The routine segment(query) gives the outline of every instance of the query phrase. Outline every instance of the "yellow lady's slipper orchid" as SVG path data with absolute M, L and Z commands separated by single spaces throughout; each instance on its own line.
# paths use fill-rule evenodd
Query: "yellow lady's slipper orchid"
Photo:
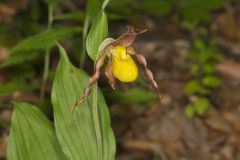
M 113 75 L 118 79 L 123 82 L 131 82 L 135 80 L 138 76 L 138 71 L 137 67 L 135 63 L 131 57 L 126 51 L 126 48 L 122 46 L 118 46 L 114 47 L 114 52 L 112 56 L 112 65 Z
M 76 102 L 72 109 L 72 112 L 83 102 L 86 97 L 90 95 L 91 89 L 95 82 L 99 79 L 100 75 L 100 70 L 104 63 L 105 58 L 108 57 L 109 59 L 108 64 L 105 69 L 105 73 L 112 88 L 115 89 L 115 78 L 123 82 L 131 82 L 135 80 L 138 76 L 138 69 L 136 65 L 131 56 L 134 56 L 139 64 L 143 66 L 144 70 L 145 76 L 149 81 L 152 85 L 152 86 L 157 92 L 160 99 L 161 97 L 158 85 L 154 79 L 153 74 L 148 68 L 146 60 L 143 55 L 138 52 L 134 49 L 133 44 L 137 35 L 144 33 L 147 29 L 137 29 L 132 26 L 128 25 L 128 32 L 124 34 L 115 40 L 112 41 L 102 48 L 100 52 L 99 56 L 95 64 L 94 74 L 89 78 L 89 82 L 85 89 L 83 94 Z

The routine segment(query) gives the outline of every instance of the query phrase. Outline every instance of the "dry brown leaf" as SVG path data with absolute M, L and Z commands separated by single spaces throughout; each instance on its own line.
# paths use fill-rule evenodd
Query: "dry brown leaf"
M 217 71 L 227 76 L 229 76 L 236 79 L 240 80 L 240 64 L 231 60 L 229 60 L 225 59 L 225 60 L 218 64 L 217 69 Z

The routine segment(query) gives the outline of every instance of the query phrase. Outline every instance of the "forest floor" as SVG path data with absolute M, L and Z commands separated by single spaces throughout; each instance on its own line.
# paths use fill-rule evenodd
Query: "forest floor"
M 177 39 L 179 40 L 161 41 L 141 41 L 136 44 L 137 48 L 142 51 L 148 60 L 150 68 L 152 68 L 164 98 L 160 104 L 157 100 L 143 109 L 138 105 L 128 105 L 124 106 L 115 104 L 111 105 L 111 113 L 113 120 L 113 125 L 121 151 L 119 151 L 118 160 L 201 160 L 236 160 L 240 159 L 240 83 L 239 74 L 240 76 L 240 63 L 230 58 L 225 58 L 218 66 L 217 74 L 222 80 L 221 86 L 213 91 L 210 98 L 214 105 L 210 108 L 204 116 L 200 117 L 195 117 L 191 119 L 187 118 L 184 113 L 184 108 L 187 102 L 187 96 L 184 92 L 184 86 L 189 77 L 188 73 L 186 69 L 185 60 L 186 41 Z
M 157 101 L 146 106 L 138 105 L 126 105 L 112 104 L 111 109 L 112 122 L 119 148 L 118 153 L 118 160 L 240 160 L 240 62 L 240 50 L 239 46 L 240 40 L 240 25 L 237 24 L 234 16 L 227 11 L 217 14 L 214 25 L 217 29 L 212 30 L 217 42 L 225 57 L 217 66 L 217 75 L 221 78 L 222 82 L 221 86 L 213 90 L 210 97 L 212 105 L 204 116 L 200 117 L 187 118 L 184 113 L 184 108 L 187 103 L 187 96 L 184 92 L 184 86 L 190 78 L 187 68 L 186 54 L 190 47 L 190 40 L 182 35 L 178 30 L 173 31 L 170 24 L 163 27 L 166 23 L 160 24 L 155 24 L 155 33 L 146 33 L 146 36 L 136 41 L 135 47 L 146 57 L 150 69 L 152 69 L 157 82 L 163 95 L 163 99 L 161 103 Z M 228 27 L 227 31 L 221 28 Z

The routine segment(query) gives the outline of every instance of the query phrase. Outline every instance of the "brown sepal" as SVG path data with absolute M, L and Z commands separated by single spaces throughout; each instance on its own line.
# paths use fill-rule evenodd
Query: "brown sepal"
M 108 79 L 110 85 L 113 90 L 115 90 L 115 78 L 113 74 L 112 67 L 112 63 L 110 59 L 109 58 L 108 64 L 105 70 L 105 74 Z
M 144 68 L 144 73 L 146 74 L 144 74 L 147 79 L 151 82 L 152 86 L 157 92 L 160 100 L 161 100 L 161 96 L 158 85 L 154 79 L 153 74 L 149 68 L 147 66 L 147 62 L 144 56 L 141 54 L 135 51 L 135 52 L 134 56 L 135 55 L 137 60 Z M 133 49 L 132 47 L 131 51 Z
M 79 98 L 76 102 L 71 111 L 73 113 L 76 108 L 80 105 L 91 92 L 91 89 L 94 83 L 99 79 L 100 75 L 100 70 L 104 63 L 104 61 L 106 57 L 106 56 L 110 51 L 112 48 L 111 46 L 107 46 L 101 53 L 95 64 L 95 69 L 94 73 L 89 79 L 88 85 L 87 86 L 84 90 L 84 92 L 82 96 L 80 97 Z
M 128 28 L 128 32 L 118 38 L 117 39 L 117 40 L 110 45 L 115 46 L 122 46 L 127 47 L 132 45 L 135 40 L 137 35 L 141 34 L 147 31 L 147 29 L 139 29 L 132 27 L 134 26 L 128 25 L 127 28 Z

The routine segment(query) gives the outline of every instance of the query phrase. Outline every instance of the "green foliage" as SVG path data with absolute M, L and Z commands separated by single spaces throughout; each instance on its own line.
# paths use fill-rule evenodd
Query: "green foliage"
M 199 98 L 193 102 L 189 104 L 185 107 L 185 113 L 187 117 L 192 118 L 195 114 L 199 116 L 203 116 L 206 111 L 210 105 L 210 103 L 208 99 L 206 98 L 201 97 Z
M 203 77 L 203 84 L 208 87 L 216 88 L 217 87 L 221 84 L 221 80 L 216 76 L 210 75 L 211 76 L 207 76 Z
M 185 86 L 185 92 L 188 94 L 193 94 L 198 93 L 204 95 L 208 94 L 209 93 L 208 89 L 201 85 L 201 83 L 196 80 L 192 80 L 188 82 L 187 82 Z
M 135 2 L 134 0 L 121 0 L 121 2 L 118 1 L 120 0 L 111 0 L 107 8 L 109 9 L 107 11 L 109 19 L 122 20 L 134 21 L 134 16 L 137 10 L 135 5 L 134 6 Z
M 87 8 L 88 14 L 93 22 L 93 24 L 87 36 L 86 41 L 86 49 L 89 55 L 93 61 L 96 61 L 99 55 L 98 49 L 100 45 L 103 41 L 108 35 L 108 22 L 107 17 L 104 11 L 105 7 L 108 5 L 109 1 L 110 0 L 105 0 L 102 5 L 95 6 L 95 7 L 94 11 L 93 8 L 94 8 L 93 1 L 97 1 L 95 0 L 89 0 L 88 4 L 89 8 Z M 91 14 L 92 16 L 94 15 L 98 17 L 96 18 L 91 18 Z M 97 9 L 101 6 L 102 6 L 101 10 Z M 93 6 L 91 6 L 92 4 Z
M 53 128 L 45 117 L 40 112 L 37 108 L 26 104 L 21 104 L 15 107 L 13 118 L 13 124 L 10 135 L 10 139 L 8 151 L 8 157 L 13 160 L 22 159 L 26 160 L 39 159 L 64 159 L 65 155 L 67 159 L 86 160 L 111 160 L 115 159 L 115 150 L 116 146 L 114 137 L 110 122 L 110 118 L 106 104 L 101 92 L 95 84 L 92 93 L 80 107 L 71 116 L 71 109 L 76 101 L 83 92 L 84 88 L 87 84 L 89 78 L 87 74 L 73 66 L 70 62 L 64 49 L 59 45 L 61 56 L 56 73 L 55 72 L 52 94 L 52 101 L 54 113 L 54 121 L 56 132 L 56 137 Z M 62 20 L 87 20 L 89 18 L 93 24 L 88 35 L 87 46 L 90 56 L 96 60 L 99 46 L 108 34 L 108 24 L 107 17 L 104 10 L 110 0 L 105 0 L 103 3 L 97 0 L 89 0 L 87 6 L 87 15 L 83 12 L 78 12 L 53 16 L 54 7 L 59 0 L 45 0 L 48 5 L 48 25 L 47 30 L 25 39 L 10 49 L 10 57 L 6 63 L 1 66 L 5 67 L 14 65 L 33 60 L 43 49 L 45 51 L 44 80 L 45 84 L 48 77 L 50 59 L 49 61 L 50 48 L 56 45 L 56 41 L 59 41 L 68 36 L 78 33 L 82 30 L 80 27 L 62 28 L 51 28 L 55 19 L 59 22 Z M 31 85 L 24 85 L 20 83 L 14 83 L 3 86 L 0 91 L 3 95 L 8 95 L 15 90 L 32 90 Z M 87 34 L 88 27 L 84 28 Z M 27 131 L 27 127 L 32 129 Z M 43 92 L 45 86 L 43 84 Z M 86 16 L 86 19 L 82 18 Z
M 137 5 L 137 9 L 138 9 L 145 12 L 159 16 L 162 16 L 168 14 L 172 9 L 172 5 L 170 1 L 166 0 L 149 0 L 142 2 Z
M 79 21 L 84 21 L 85 17 L 86 16 L 84 11 L 80 10 L 80 11 L 73 12 L 60 15 L 58 15 L 54 16 L 54 20 L 64 20 Z
M 129 10 L 129 6 L 130 6 L 136 2 L 133 0 L 121 0 L 121 3 L 119 3 L 119 0 L 111 0 L 109 4 L 109 8 L 112 10 L 119 12 L 119 11 L 124 14 L 124 10 L 123 9 L 127 10 L 128 8 Z
M 89 16 L 91 22 L 93 22 L 97 19 L 96 18 L 101 10 L 102 8 L 101 9 L 102 5 L 102 0 L 87 0 L 87 10 L 86 8 L 87 12 L 87 16 Z
M 42 32 L 25 39 L 12 48 L 11 47 L 10 53 L 13 54 L 13 53 L 27 50 L 42 49 L 50 48 L 54 46 L 55 44 L 55 42 L 67 37 L 68 36 L 72 35 L 72 34 L 80 32 L 82 29 L 79 27 L 74 27 L 70 28 L 66 28 L 52 29 L 45 31 Z
M 45 52 L 45 59 L 44 82 L 54 79 L 53 89 L 51 97 L 54 113 L 54 127 L 45 116 L 41 113 L 37 107 L 24 103 L 18 104 L 14 104 L 14 110 L 12 120 L 12 125 L 8 147 L 8 160 L 15 160 L 71 159 L 76 160 L 111 160 L 115 159 L 115 150 L 116 144 L 110 122 L 110 118 L 108 110 L 100 89 L 95 84 L 90 95 L 72 115 L 70 112 L 77 99 L 83 94 L 83 89 L 87 84 L 89 78 L 87 74 L 73 66 L 70 62 L 64 49 L 59 45 L 61 56 L 56 73 L 53 69 L 51 72 L 51 78 L 48 77 L 50 58 L 50 49 L 56 45 L 56 41 L 62 40 L 68 36 L 77 34 L 82 31 L 81 27 L 67 27 L 61 22 L 66 20 L 69 21 L 83 22 L 82 44 L 80 46 L 80 38 L 71 41 L 78 45 L 76 53 L 83 53 L 79 56 L 84 57 L 86 51 L 93 61 L 97 59 L 101 50 L 114 39 L 106 38 L 108 35 L 108 21 L 106 13 L 109 13 L 108 17 L 115 19 L 121 19 L 135 21 L 138 14 L 144 12 L 152 15 L 163 16 L 169 13 L 174 9 L 184 20 L 183 27 L 196 35 L 192 42 L 193 49 L 189 52 L 188 57 L 191 62 L 189 67 L 192 78 L 185 86 L 185 92 L 191 97 L 188 104 L 185 109 L 186 115 L 191 118 L 195 115 L 202 116 L 211 104 L 208 98 L 212 89 L 217 87 L 221 84 L 221 80 L 214 74 L 216 64 L 221 58 L 220 54 L 216 51 L 216 45 L 210 41 L 206 41 L 206 37 L 209 36 L 208 28 L 202 25 L 201 22 L 210 22 L 211 18 L 211 12 L 222 7 L 225 1 L 223 0 L 184 0 L 180 1 L 174 0 L 145 0 L 141 1 L 135 0 L 112 0 L 109 10 L 104 11 L 110 0 L 88 0 L 86 11 L 76 11 L 60 15 L 54 15 L 54 7 L 61 1 L 57 0 L 43 0 L 47 4 L 48 12 L 48 26 L 45 25 L 46 30 L 37 34 L 24 39 L 19 44 L 17 40 L 42 30 L 43 26 L 38 22 L 46 15 L 42 8 L 32 10 L 28 17 L 22 16 L 8 30 L 8 26 L 0 26 L 0 33 L 12 31 L 12 28 L 22 28 L 27 25 L 26 29 L 14 31 L 16 35 L 7 33 L 0 37 L 0 42 L 5 41 L 10 41 L 4 44 L 11 46 L 16 43 L 18 44 L 10 49 L 10 58 L 0 67 L 10 67 L 12 70 L 9 75 L 12 82 L 0 85 L 0 96 L 9 96 L 15 91 L 34 91 L 39 88 L 34 85 L 26 83 L 26 81 L 36 75 L 32 65 L 40 62 L 35 62 L 36 59 L 40 60 L 44 49 Z M 145 103 L 151 101 L 156 98 L 155 94 L 139 88 L 134 88 L 125 93 L 121 92 L 112 92 L 105 94 L 110 101 L 117 101 L 121 103 Z M 57 22 L 58 28 L 52 28 L 54 22 Z M 23 66 L 27 66 L 24 73 L 21 71 Z M 13 43 L 11 40 L 12 36 L 17 37 Z M 46 105 L 48 100 L 43 101 L 42 105 Z M 93 24 L 89 31 L 89 24 Z M 144 83 L 139 78 L 139 82 Z
M 58 138 L 65 154 L 71 159 L 76 159 L 81 160 L 92 159 L 113 160 L 115 153 L 115 145 L 113 133 L 111 129 L 109 114 L 103 97 L 99 89 L 98 92 L 98 98 L 97 102 L 99 114 L 97 122 L 100 127 L 100 131 L 102 139 L 102 148 L 97 148 L 98 146 L 96 139 L 96 134 L 93 110 L 93 106 L 92 95 L 90 95 L 72 115 L 70 113 L 71 109 L 75 103 L 78 98 L 83 92 L 84 87 L 88 84 L 88 76 L 82 71 L 76 68 L 70 63 L 64 50 L 62 47 L 60 47 L 61 57 L 57 70 L 53 86 L 52 97 L 52 101 L 54 108 L 55 125 L 57 133 Z M 101 150 L 101 153 L 97 152 Z
M 193 105 L 191 104 L 187 104 L 189 105 L 185 106 L 185 114 L 188 118 L 192 118 L 195 114 L 195 110 Z
M 200 0 L 202 1 L 196 0 L 185 0 L 184 5 L 186 7 L 199 9 L 203 10 L 208 11 L 220 8 L 224 6 L 225 2 L 225 0 L 210 0 L 212 1 L 206 0 Z
M 205 21 L 210 21 L 210 15 L 207 11 L 199 9 L 194 8 L 190 6 L 186 6 L 188 7 L 184 8 L 182 12 L 183 16 L 190 20 L 194 20 Z
M 205 73 L 208 74 L 213 74 L 215 70 L 215 65 L 212 63 L 206 63 L 204 64 L 203 64 L 202 68 Z
M 108 100 L 112 102 L 125 103 L 143 103 L 150 102 L 157 98 L 156 94 L 152 92 L 142 89 L 138 88 L 134 88 L 134 89 L 129 90 L 126 92 L 116 92 L 118 91 L 110 92 L 106 92 L 106 94 L 105 95 Z
M 224 0 L 183 0 L 179 1 L 175 0 L 143 0 L 139 2 L 140 1 L 134 0 L 123 0 L 120 2 L 117 0 L 112 0 L 110 4 L 110 8 L 115 11 L 115 12 L 120 13 L 126 16 L 130 14 L 134 15 L 136 11 L 139 11 L 147 13 L 158 16 L 163 16 L 169 14 L 173 9 L 177 11 L 185 20 L 188 20 L 196 22 L 210 22 L 211 18 L 211 12 L 215 10 L 223 7 L 226 1 Z
M 196 107 L 194 107 L 195 109 L 196 114 L 202 116 L 208 108 L 210 104 L 209 100 L 205 98 L 202 98 L 202 97 L 198 99 L 192 104 Z
M 92 59 L 92 61 L 93 59 L 95 62 L 99 55 L 98 54 L 98 50 L 99 46 L 106 37 L 107 37 L 108 33 L 108 26 L 107 17 L 103 10 L 96 20 L 96 21 L 91 28 L 87 37 L 86 43 L 86 47 L 88 54 Z
M 34 50 L 29 50 L 25 51 L 15 52 L 11 54 L 10 55 L 7 60 L 7 61 L 1 64 L 0 66 L 1 68 L 13 66 L 21 64 L 25 62 L 30 62 L 38 58 L 39 56 L 38 52 Z
M 62 39 L 67 37 L 68 36 L 78 33 L 82 30 L 80 27 L 73 27 L 71 28 L 65 28 L 51 29 L 37 34 L 25 39 L 19 43 L 15 46 L 11 48 L 10 53 L 10 55 L 8 59 L 5 63 L 1 64 L 0 67 L 9 67 L 11 66 L 20 64 L 24 62 L 28 62 L 33 60 L 37 58 L 41 52 L 40 52 L 36 50 L 50 48 L 54 46 L 56 41 L 62 40 Z
M 204 43 L 201 39 L 195 39 L 193 43 L 194 47 L 198 50 L 204 50 L 206 47 Z
M 44 0 L 47 5 L 52 6 L 56 5 L 60 0 Z
M 8 149 L 8 160 L 64 160 L 66 159 L 62 152 L 62 151 L 56 137 L 52 124 L 43 114 L 37 107 L 24 103 L 14 103 L 14 111 L 12 117 L 12 125 L 9 138 Z
M 193 21 L 202 21 L 209 22 L 211 19 L 210 13 L 214 10 L 223 7 L 225 3 L 225 0 L 184 0 L 182 4 L 181 13 L 184 17 L 185 19 Z
M 185 21 L 183 24 L 186 29 L 193 31 L 197 35 L 193 41 L 193 48 L 189 52 L 187 56 L 191 63 L 189 67 L 190 69 L 190 74 L 192 75 L 192 79 L 186 83 L 185 88 L 185 92 L 192 97 L 197 97 L 193 100 L 191 100 L 185 109 L 185 112 L 188 117 L 191 117 L 195 115 L 199 115 L 199 116 L 203 115 L 208 108 L 211 104 L 207 98 L 210 94 L 212 89 L 217 87 L 221 84 L 221 80 L 215 75 L 215 67 L 217 62 L 223 58 L 216 49 L 216 44 L 211 41 L 206 43 L 203 39 L 208 35 L 203 26 L 202 26 L 197 23 L 193 23 L 189 21 Z M 217 7 L 217 3 L 213 3 L 211 7 Z
M 13 92 L 18 91 L 31 91 L 37 88 L 35 85 L 29 84 L 25 82 L 15 81 L 17 82 L 13 81 L 5 84 L 0 84 L 0 96 L 10 96 Z
M 70 159 L 76 159 L 81 160 L 90 159 L 113 160 L 115 156 L 115 139 L 111 127 L 109 114 L 103 97 L 99 89 L 97 93 L 98 116 L 97 122 L 100 127 L 101 144 L 100 149 L 96 138 L 96 132 L 93 109 L 94 103 L 91 95 L 72 116 L 70 112 L 71 109 L 76 100 L 83 91 L 88 82 L 88 76 L 82 71 L 74 67 L 69 61 L 64 49 L 60 46 L 61 58 L 57 70 L 54 82 L 52 94 L 52 102 L 54 107 L 55 127 L 60 145 L 59 145 L 52 126 L 45 116 L 35 107 L 24 103 L 14 105 L 14 111 L 12 119 L 12 126 L 10 134 L 10 140 L 8 146 L 8 159 L 11 160 L 25 159 L 23 160 L 48 159 L 66 159 L 62 152 Z M 25 86 L 22 84 L 12 84 L 9 88 L 16 89 L 16 87 L 21 86 L 30 89 L 30 86 Z M 29 130 L 25 129 L 27 128 L 32 128 Z M 79 81 L 81 85 L 79 86 Z M 61 145 L 62 151 L 60 148 Z
M 111 0 L 104 0 L 103 4 L 102 5 L 102 10 L 104 10 L 107 6 L 110 1 Z
M 13 67 L 11 68 L 11 72 L 9 73 L 9 77 L 11 80 L 16 82 L 17 81 L 23 82 L 23 81 L 29 84 L 30 83 L 26 81 L 29 80 L 33 79 L 31 78 L 34 77 L 35 73 L 35 69 L 31 64 L 27 63 L 23 64 L 17 66 L 19 67 Z M 20 75 L 22 76 L 19 76 Z

